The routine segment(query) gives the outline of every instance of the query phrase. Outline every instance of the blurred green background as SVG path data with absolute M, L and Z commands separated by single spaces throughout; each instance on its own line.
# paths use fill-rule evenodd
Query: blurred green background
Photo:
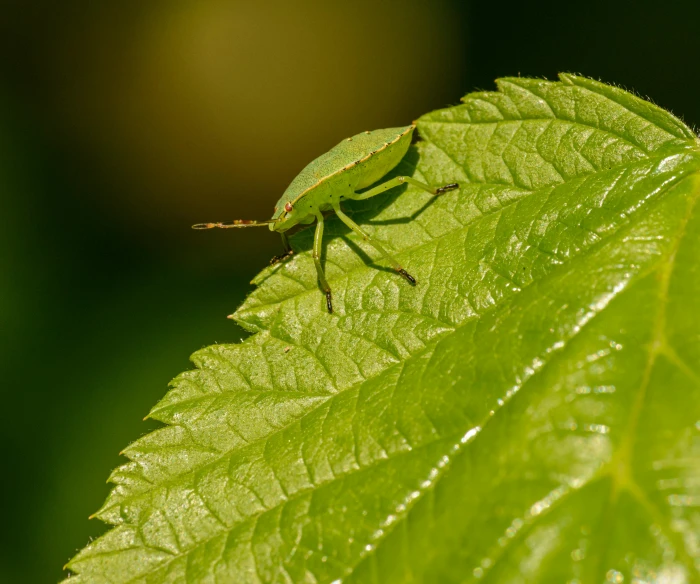
M 126 444 L 157 426 L 141 419 L 166 390 L 168 380 L 189 366 L 188 354 L 210 343 L 236 342 L 246 334 L 227 318 L 251 288 L 248 281 L 280 250 L 279 237 L 266 230 L 194 232 L 188 226 L 197 221 L 269 217 L 280 193 L 305 164 L 346 136 L 367 129 L 404 125 L 429 110 L 455 104 L 469 89 L 491 89 L 497 76 L 514 75 L 554 77 L 559 70 L 577 72 L 632 88 L 693 123 L 700 121 L 697 69 L 699 2 L 468 2 L 452 0 L 247 2 L 226 0 L 125 0 L 109 2 L 16 0 L 3 2 L 0 17 L 0 192 L 2 196 L 0 242 L 0 354 L 2 405 L 2 533 L 0 582 L 56 582 L 64 562 L 105 527 L 86 518 L 100 506 L 109 488 L 104 482 Z

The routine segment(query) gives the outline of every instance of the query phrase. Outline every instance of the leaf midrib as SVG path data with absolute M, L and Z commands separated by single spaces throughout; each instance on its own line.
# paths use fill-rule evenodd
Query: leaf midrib
M 679 225 L 678 234 L 664 261 L 657 262 L 657 268 L 660 273 L 658 298 L 659 304 L 653 323 L 653 335 L 649 348 L 647 361 L 640 386 L 633 403 L 628 424 L 622 442 L 608 464 L 601 471 L 601 476 L 609 476 L 612 481 L 610 497 L 610 505 L 615 506 L 621 492 L 626 491 L 642 506 L 647 508 L 673 544 L 686 565 L 700 577 L 700 569 L 690 557 L 678 534 L 673 530 L 657 505 L 647 497 L 645 492 L 637 482 L 632 466 L 640 417 L 645 406 L 646 397 L 652 373 L 658 357 L 673 349 L 669 345 L 666 333 L 667 321 L 668 292 L 671 280 L 676 264 L 676 256 L 686 231 L 687 225 L 694 211 L 700 196 L 700 191 L 695 183 L 694 193 L 689 199 L 686 213 Z M 700 172 L 695 172 L 682 179 L 697 183 L 700 178 Z M 603 575 L 602 570 L 598 577 L 602 579 Z

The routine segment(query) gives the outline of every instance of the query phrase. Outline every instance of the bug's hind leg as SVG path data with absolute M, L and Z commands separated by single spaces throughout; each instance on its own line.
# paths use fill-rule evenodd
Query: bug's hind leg
M 283 244 L 284 253 L 278 256 L 274 256 L 270 261 L 270 265 L 274 265 L 287 258 L 294 254 L 294 252 L 285 233 L 284 232 L 280 232 Z
M 314 237 L 313 252 L 313 258 L 317 272 L 319 282 L 326 296 L 326 303 L 329 314 L 333 314 L 331 289 L 326 279 L 324 271 L 321 262 L 322 241 L 324 226 L 323 214 L 319 213 L 317 215 L 317 224 Z
M 357 200 L 364 200 L 382 193 L 390 189 L 405 183 L 411 184 L 433 195 L 439 195 L 459 187 L 459 183 L 452 183 L 439 187 L 432 187 L 410 177 L 403 176 L 399 176 L 385 182 L 370 190 L 360 194 L 354 193 L 350 195 L 346 195 L 346 198 Z
M 382 245 L 375 241 L 358 225 L 340 209 L 340 205 L 334 205 L 334 210 L 343 223 L 378 250 L 391 265 L 395 271 L 405 279 L 412 285 L 416 285 L 416 280 L 403 268 L 393 256 L 386 251 Z

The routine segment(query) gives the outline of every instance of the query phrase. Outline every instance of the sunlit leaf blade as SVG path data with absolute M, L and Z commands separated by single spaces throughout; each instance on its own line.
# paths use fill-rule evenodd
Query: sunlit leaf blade
M 130 461 L 111 475 L 115 487 L 97 516 L 115 526 L 68 563 L 74 582 L 595 582 L 700 581 L 700 246 L 700 154 L 694 133 L 667 112 L 622 90 L 566 74 L 557 83 L 521 78 L 499 80 L 499 91 L 470 94 L 457 106 L 423 116 L 417 123 L 422 138 L 393 174 L 412 174 L 432 184 L 460 181 L 461 189 L 436 199 L 409 187 L 346 208 L 356 219 L 396 254 L 420 283 L 413 289 L 383 267 L 375 252 L 334 220 L 329 220 L 326 260 L 337 313 L 328 316 L 316 283 L 308 229 L 294 237 L 294 260 L 262 271 L 257 288 L 233 317 L 256 334 L 240 344 L 211 346 L 193 355 L 197 369 L 179 376 L 150 416 L 167 424 L 124 450 Z

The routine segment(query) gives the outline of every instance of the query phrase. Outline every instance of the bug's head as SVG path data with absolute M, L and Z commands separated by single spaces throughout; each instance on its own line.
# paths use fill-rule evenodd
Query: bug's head
M 270 224 L 270 229 L 273 231 L 283 232 L 300 223 L 304 222 L 302 219 L 305 214 L 300 212 L 292 201 L 284 200 L 285 201 L 280 201 L 274 211 L 273 218 L 271 219 L 275 222 Z

